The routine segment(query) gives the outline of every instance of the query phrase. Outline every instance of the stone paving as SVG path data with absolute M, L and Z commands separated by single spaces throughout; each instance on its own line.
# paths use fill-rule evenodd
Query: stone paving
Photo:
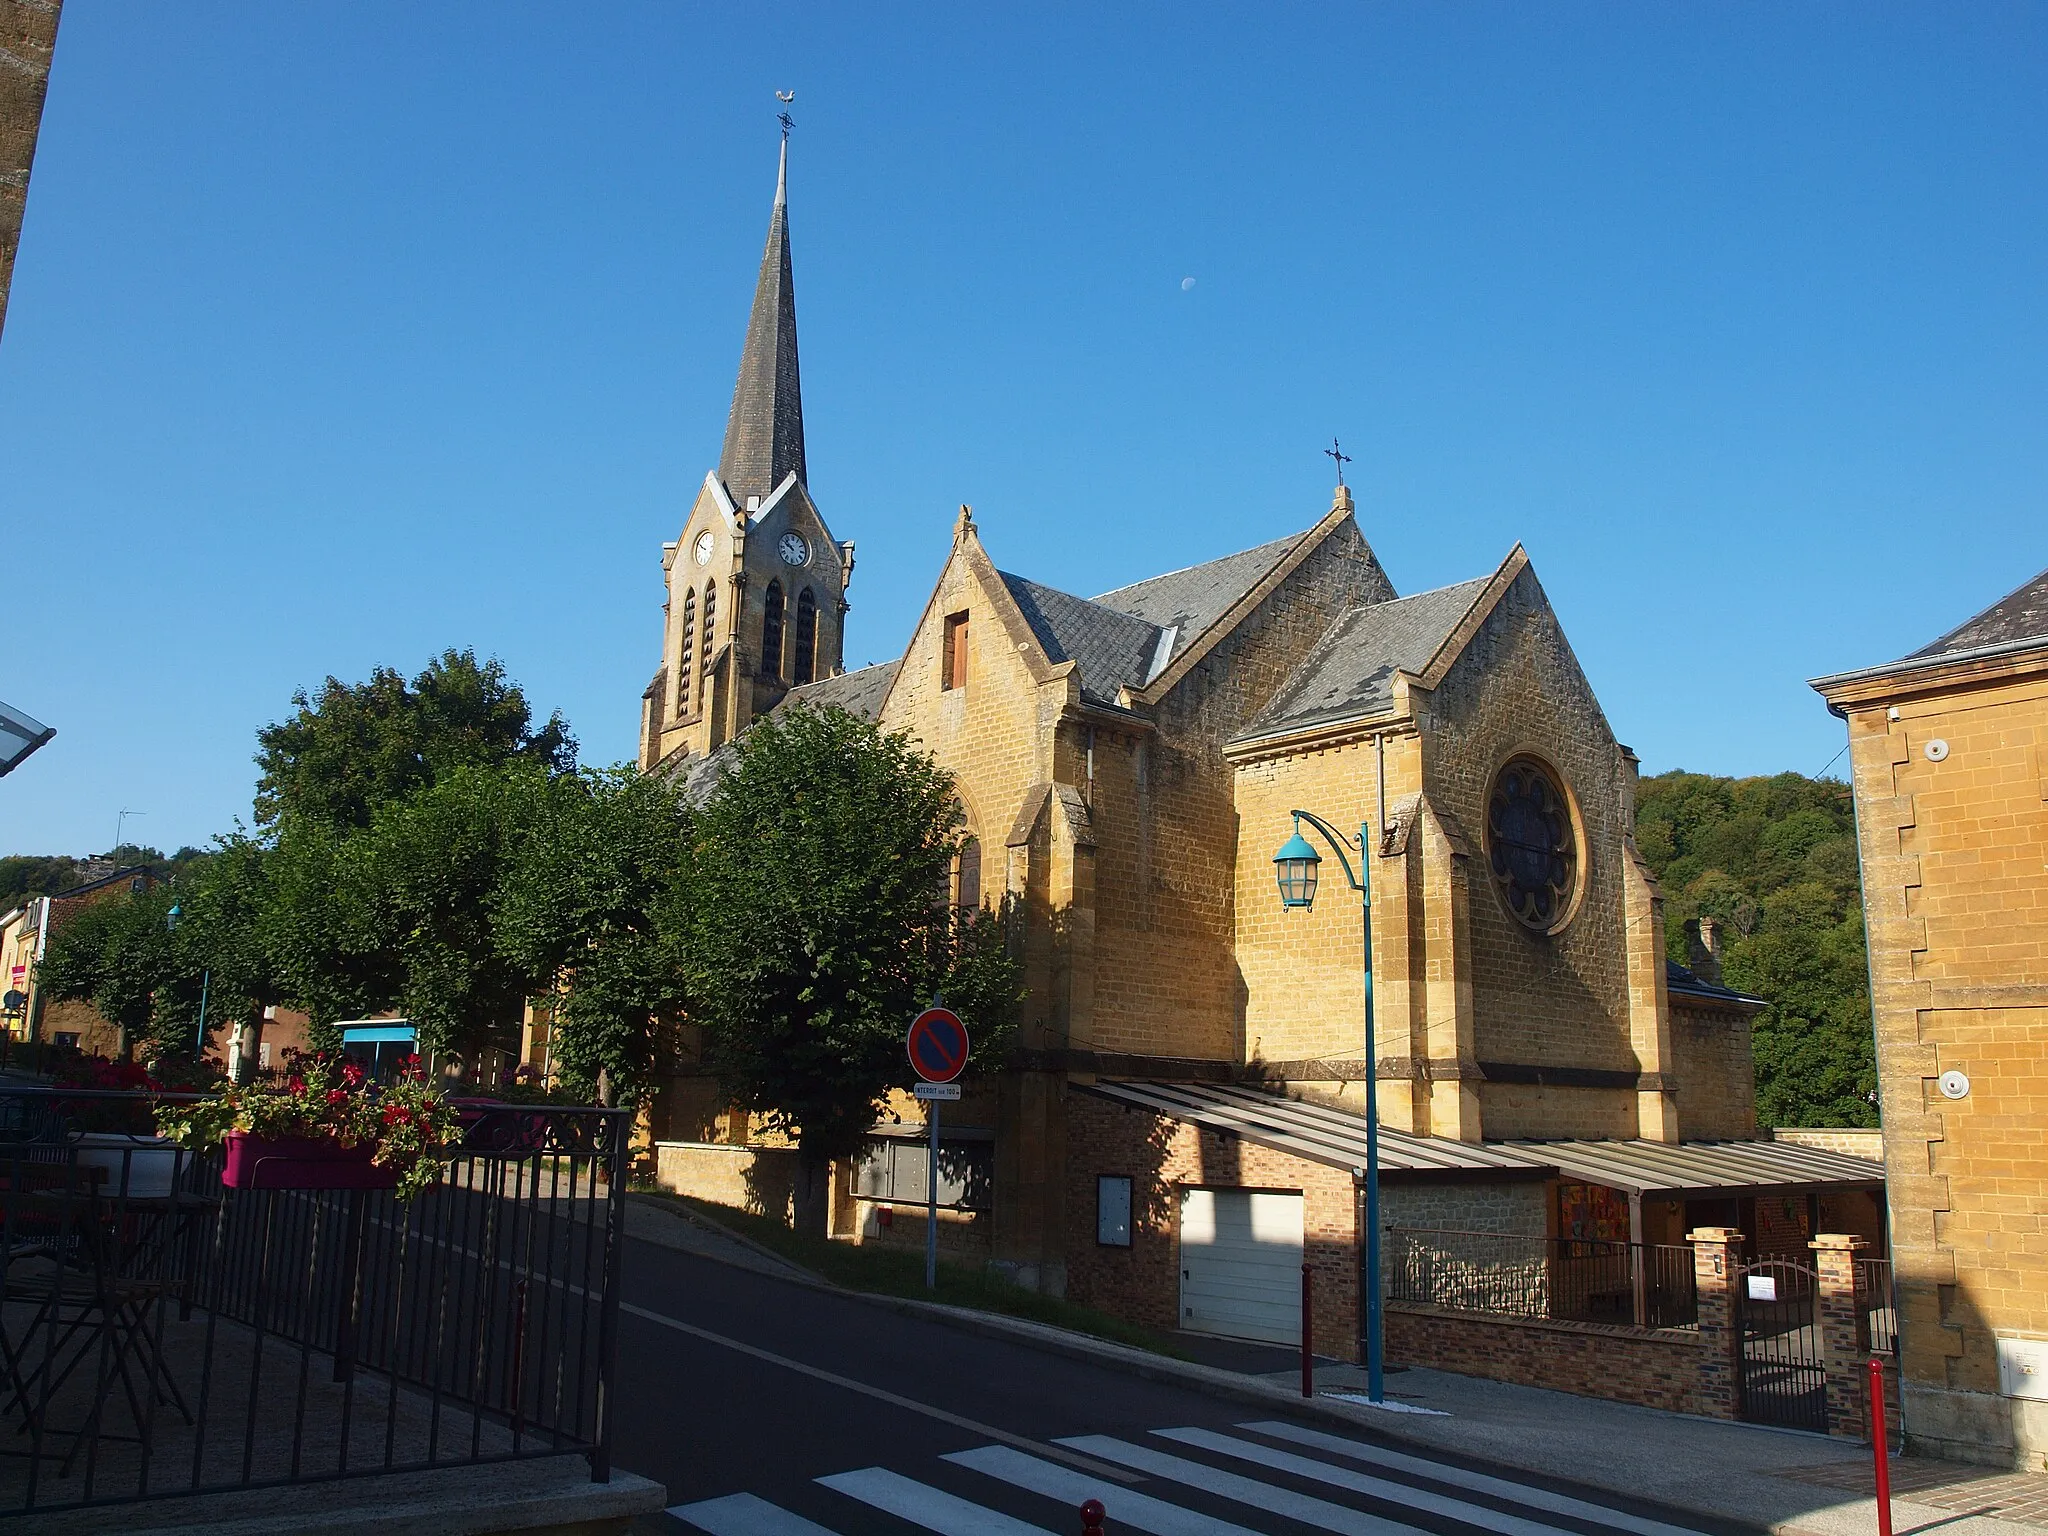
M 1960 1466 L 1952 1462 L 1903 1457 L 1893 1461 L 1889 1480 L 1895 1497 L 1909 1497 L 1913 1503 L 1971 1515 L 1994 1515 L 2003 1520 L 2048 1529 L 2048 1476 Z M 1775 1476 L 1874 1497 L 1874 1470 L 1866 1461 L 1780 1470 Z

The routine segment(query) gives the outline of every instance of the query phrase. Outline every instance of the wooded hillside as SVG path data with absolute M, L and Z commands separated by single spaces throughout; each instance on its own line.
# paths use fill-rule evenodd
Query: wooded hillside
M 1846 783 L 1792 774 L 1736 779 L 1674 771 L 1640 781 L 1637 843 L 1663 885 L 1670 958 L 1686 964 L 1685 920 L 1704 915 L 1721 920 L 1726 937 L 1723 982 L 1734 989 L 1772 1000 L 1753 1025 L 1760 1125 L 1767 1126 L 1874 1126 L 1877 1122 L 1876 1083 L 1852 798 Z

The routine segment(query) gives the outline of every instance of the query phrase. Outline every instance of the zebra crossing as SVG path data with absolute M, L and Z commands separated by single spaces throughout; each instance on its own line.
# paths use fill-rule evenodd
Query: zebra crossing
M 1163 1536 L 1286 1536 L 1309 1530 L 1344 1536 L 1582 1536 L 1619 1531 L 1635 1536 L 1702 1536 L 1702 1532 L 1583 1498 L 1437 1461 L 1428 1457 L 1281 1421 L 1251 1421 L 1225 1431 L 1171 1426 L 1127 1439 L 1095 1433 L 1053 1442 L 1075 1458 L 1070 1466 L 1001 1443 L 939 1456 L 915 1474 L 877 1464 L 777 1490 L 774 1500 L 748 1492 L 673 1506 L 666 1513 L 708 1536 L 854 1536 L 916 1528 L 949 1536 L 1072 1536 L 1081 1502 L 1094 1497 L 1106 1506 L 1105 1530 Z M 1118 1471 L 1108 1476 L 1083 1470 L 1089 1461 Z

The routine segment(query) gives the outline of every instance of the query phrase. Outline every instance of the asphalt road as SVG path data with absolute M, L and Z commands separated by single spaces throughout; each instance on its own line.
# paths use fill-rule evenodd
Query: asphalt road
M 1614 1495 L 1422 1452 L 1393 1439 L 1125 1374 L 632 1239 L 620 1337 L 615 1464 L 665 1483 L 672 1508 L 639 1528 L 663 1536 L 706 1530 L 714 1536 L 856 1536 L 921 1529 L 1000 1536 L 1081 1531 L 1078 1504 L 1092 1493 L 1108 1507 L 1107 1532 L 1150 1530 L 1161 1536 L 1231 1536 L 1329 1531 L 1385 1536 L 1411 1531 L 1530 1536 L 1622 1530 L 1645 1536 L 1742 1529 L 1616 1499 Z

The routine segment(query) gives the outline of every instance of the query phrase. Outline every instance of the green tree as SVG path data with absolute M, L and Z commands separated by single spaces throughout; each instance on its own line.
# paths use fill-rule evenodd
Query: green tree
M 48 996 L 58 1001 L 88 1001 L 118 1033 L 117 1053 L 124 1061 L 153 1037 L 156 992 L 177 974 L 178 956 L 166 919 L 172 901 L 168 888 L 160 886 L 138 894 L 121 892 L 87 904 L 52 934 L 48 949 L 38 968 L 38 980 Z
M 9 911 L 31 897 L 57 894 L 81 884 L 74 860 L 66 856 L 46 855 L 15 855 L 0 858 L 0 912 Z
M 509 862 L 497 903 L 496 943 L 525 975 L 560 978 L 563 987 L 555 1011 L 551 1058 L 569 1088 L 608 1104 L 638 1102 L 650 1091 L 660 1028 L 679 1013 L 685 1000 L 677 949 L 662 914 L 679 911 L 690 846 L 690 818 L 674 781 L 615 768 L 556 781 Z
M 404 798 L 456 769 L 521 763 L 558 773 L 573 768 L 576 745 L 559 711 L 536 731 L 525 696 L 496 660 L 480 664 L 472 651 L 451 649 L 431 662 L 410 684 L 393 668 L 377 668 L 367 682 L 349 685 L 329 676 L 315 700 L 302 689 L 293 696 L 296 714 L 259 732 L 257 821 L 266 826 L 293 815 L 340 827 L 368 827 L 379 805 Z
M 366 1012 L 397 1007 L 415 1027 L 422 1053 L 471 1055 L 519 1024 L 525 999 L 547 979 L 509 961 L 496 939 L 496 903 L 511 858 L 551 792 L 547 775 L 528 765 L 491 768 L 460 766 L 406 797 L 378 805 L 369 826 L 324 839 L 295 827 L 278 841 L 305 861 L 291 874 L 289 943 L 301 1006 L 328 1023 L 337 1004 Z
M 1789 773 L 1760 778 L 1732 779 L 1677 771 L 1642 780 L 1638 793 L 1637 844 L 1663 885 L 1671 959 L 1687 964 L 1686 920 L 1701 917 L 1717 918 L 1727 936 L 1723 972 L 1726 983 L 1770 1001 L 1752 1024 L 1759 1122 L 1767 1126 L 1876 1125 L 1876 1083 L 1852 797 L 1846 784 Z
M 793 1136 L 799 1146 L 798 1226 L 823 1233 L 827 1163 L 859 1150 L 888 1091 L 912 1081 L 903 1038 L 910 1019 L 939 993 L 976 1036 L 979 1066 L 1000 1060 L 1013 1024 L 1021 971 L 1005 950 L 1003 922 L 991 913 L 957 913 L 945 900 L 948 874 L 963 839 L 952 777 L 904 740 L 844 711 L 798 709 L 763 719 L 739 739 L 738 759 L 696 820 L 691 862 L 669 925 L 680 939 L 691 1021 L 702 1026 L 708 1059 L 734 1101 L 761 1112 Z

